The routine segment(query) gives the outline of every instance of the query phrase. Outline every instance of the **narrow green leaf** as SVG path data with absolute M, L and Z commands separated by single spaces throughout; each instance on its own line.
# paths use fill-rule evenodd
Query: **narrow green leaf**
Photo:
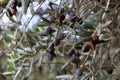
M 101 31 L 100 34 L 106 34 L 108 32 L 106 31 Z
M 26 14 L 30 1 L 31 0 L 22 0 L 22 13 L 25 13 Z
M 97 44 L 108 42 L 110 40 L 99 40 L 99 42 Z
M 84 25 L 83 25 L 85 29 L 94 29 L 95 25 L 96 27 L 97 25 L 95 22 L 91 21 L 84 21 Z
M 40 22 L 36 25 L 39 27 L 44 27 L 50 25 L 50 23 L 48 22 L 41 21 L 43 22 Z
M 34 13 L 33 4 L 32 2 L 30 6 L 30 11 L 33 16 L 35 12 Z
M 91 36 L 93 33 L 93 31 L 85 31 L 87 32 L 82 32 L 78 34 L 82 37 L 89 36 Z
M 50 21 L 45 18 L 41 17 L 41 18 L 44 22 L 51 23 Z
M 15 70 L 15 64 L 11 61 L 9 61 L 8 64 L 8 70 L 12 71 Z
M 74 48 L 77 49 L 81 49 L 83 47 L 79 46 L 75 46 Z
M 81 31 L 85 28 L 78 23 L 77 21 L 75 24 L 75 27 Z
M 17 23 L 16 22 L 11 16 L 7 16 L 11 22 L 12 21 L 13 23 Z
M 42 27 L 38 27 L 38 30 L 41 32 L 45 31 L 44 30 L 44 28 Z
M 5 76 L 10 76 L 15 74 L 17 72 L 13 71 L 10 71 L 12 72 L 5 72 L 1 74 Z
M 61 75 L 55 77 L 58 79 L 68 79 L 72 78 L 72 75 L 66 74 L 67 75 Z
M 5 35 L 4 34 L 3 39 L 7 42 L 11 42 L 11 38 L 9 36 Z
M 11 54 L 11 57 L 13 60 L 17 58 L 17 55 L 15 54 Z
M 49 35 L 45 32 L 38 32 L 37 35 L 42 36 L 46 36 Z
M 81 80 L 86 80 L 90 78 L 92 74 L 90 71 L 89 73 L 87 73 L 83 78 L 82 76 Z

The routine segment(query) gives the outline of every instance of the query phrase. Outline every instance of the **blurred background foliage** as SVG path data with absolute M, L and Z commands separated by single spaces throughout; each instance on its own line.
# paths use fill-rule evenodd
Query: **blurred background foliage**
M 120 0 L 0 0 L 0 80 L 120 80 L 120 40 Z

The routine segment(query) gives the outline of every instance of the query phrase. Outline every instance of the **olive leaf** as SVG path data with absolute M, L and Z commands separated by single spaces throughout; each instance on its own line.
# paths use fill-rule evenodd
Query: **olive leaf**
M 78 35 L 82 36 L 80 37 L 91 36 L 92 35 L 94 31 L 90 30 L 92 31 L 86 31 L 78 33 Z
M 8 64 L 8 70 L 10 71 L 14 71 L 15 69 L 15 65 L 13 61 L 9 61 Z
M 58 79 L 68 79 L 72 78 L 72 75 L 68 74 L 64 75 L 61 75 L 55 77 Z
M 50 21 L 43 17 L 40 18 L 45 22 L 50 23 L 52 23 Z
M 35 12 L 34 13 L 33 4 L 32 2 L 30 5 L 30 11 L 33 16 Z
M 10 71 L 12 72 L 6 72 L 2 73 L 2 75 L 7 76 L 13 75 L 17 72 L 14 71 Z
M 93 28 L 97 25 L 96 22 L 90 21 L 84 21 L 84 25 L 83 25 L 85 29 L 95 29 Z
M 22 0 L 22 13 L 26 14 L 30 1 L 31 0 Z
M 110 40 L 99 40 L 99 42 L 97 44 L 108 42 Z
M 16 22 L 11 16 L 7 15 L 7 16 L 11 22 L 16 23 Z
M 38 32 L 37 35 L 42 36 L 46 36 L 49 35 L 45 32 Z
M 45 18 L 41 17 L 42 20 L 44 20 L 40 22 L 36 24 L 36 25 L 40 27 L 44 27 L 50 25 L 52 23 L 50 21 Z

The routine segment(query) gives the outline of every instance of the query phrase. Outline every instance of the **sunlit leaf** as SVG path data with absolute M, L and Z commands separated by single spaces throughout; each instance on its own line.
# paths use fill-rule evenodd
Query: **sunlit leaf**
M 15 64 L 11 61 L 9 61 L 8 64 L 8 70 L 12 71 L 15 70 Z
M 17 72 L 14 71 L 10 71 L 12 72 L 7 72 L 1 73 L 5 76 L 10 76 L 15 74 Z
M 70 64 L 70 60 L 69 62 L 66 62 L 61 68 L 61 70 L 63 70 Z
M 37 23 L 38 27 L 44 27 L 50 25 L 50 24 L 51 23 L 47 22 L 41 21 L 43 22 L 39 22 L 38 25 Z
M 68 74 L 64 75 L 61 75 L 55 77 L 58 79 L 68 79 L 72 78 L 72 75 Z
M 16 59 L 18 57 L 16 55 L 12 54 L 11 57 L 12 59 Z
M 42 27 L 38 27 L 39 31 L 42 32 L 44 31 L 44 28 Z

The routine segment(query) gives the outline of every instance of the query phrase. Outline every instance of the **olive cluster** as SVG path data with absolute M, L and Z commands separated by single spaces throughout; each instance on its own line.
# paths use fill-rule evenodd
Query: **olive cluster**
M 88 52 L 89 52 L 91 48 L 91 44 L 86 42 L 88 42 L 88 41 L 92 43 L 93 47 L 94 46 L 99 42 L 99 36 L 96 35 L 92 37 L 85 37 L 83 38 L 83 42 L 84 42 L 82 46 L 82 52 L 85 52 L 83 53 Z M 79 51 L 78 51 L 73 48 L 69 49 L 69 51 L 67 53 L 68 56 L 71 56 L 71 62 L 74 63 L 79 63 L 80 61 L 79 57 L 80 55 Z
M 56 37 L 53 41 L 51 41 L 47 51 L 47 56 L 49 60 L 54 60 L 52 59 L 56 56 L 55 53 L 55 46 L 59 46 L 61 39 L 62 41 L 65 37 L 65 36 L 62 32 L 58 32 L 57 36 Z M 51 34 L 53 30 L 50 26 L 46 28 L 46 32 L 47 34 Z
M 80 62 L 79 55 L 80 57 L 80 54 L 77 50 L 76 52 L 74 48 L 73 48 L 69 49 L 69 51 L 67 53 L 67 55 L 71 57 L 71 62 L 76 64 Z
M 80 55 L 81 51 L 80 53 L 81 50 L 83 53 L 91 51 L 89 50 L 93 48 L 91 47 L 94 47 L 98 44 L 99 40 L 99 36 L 97 35 L 93 35 L 95 36 L 87 36 L 82 39 L 83 44 L 82 44 L 80 49 L 81 49 L 80 51 L 78 50 L 75 48 L 77 46 L 74 46 L 68 50 L 68 51 L 65 55 L 69 56 L 70 57 L 70 61 L 75 64 L 77 64 L 77 68 L 75 73 L 77 77 L 79 77 L 83 75 L 83 70 L 78 67 L 78 66 L 80 62 Z M 59 46 L 61 39 L 62 41 L 65 37 L 65 35 L 61 32 L 59 31 L 56 36 L 56 38 L 52 41 L 50 43 L 47 50 L 47 56 L 48 60 L 53 60 L 56 55 L 55 52 L 55 46 Z M 69 25 L 69 22 L 73 24 L 69 27 L 73 28 L 75 24 L 75 22 L 79 22 L 77 23 L 81 24 L 83 23 L 83 19 L 81 18 L 80 18 L 74 14 L 72 16 L 72 13 L 67 15 L 70 15 L 68 22 Z M 56 23 L 59 23 L 61 25 L 65 23 L 64 18 L 65 20 L 65 12 L 64 8 L 60 8 L 62 9 L 59 9 L 59 16 Z M 52 29 L 50 26 L 46 28 L 46 32 L 47 34 L 51 34 L 52 33 Z M 57 20 L 53 19 L 52 22 L 54 22 Z
M 97 45 L 99 41 L 99 37 L 100 36 L 96 35 L 92 37 L 90 37 L 88 36 L 83 38 L 83 42 L 85 42 L 82 47 L 82 51 L 84 52 L 88 52 L 91 48 L 91 45 L 88 43 L 86 45 L 86 41 L 87 42 L 91 42 L 94 48 L 96 45 L 96 43 Z
M 89 52 L 91 48 L 91 46 L 93 45 L 95 47 L 97 43 L 98 45 L 99 40 L 99 36 L 98 35 L 94 35 L 96 36 L 88 37 L 90 36 L 84 37 L 82 41 L 84 42 L 82 45 L 82 52 L 85 52 L 83 53 L 88 52 Z M 71 57 L 71 62 L 76 64 L 80 63 L 80 57 L 79 59 L 80 54 L 79 51 L 78 51 L 73 48 L 69 49 L 69 51 L 67 53 L 67 55 Z M 77 71 L 75 73 L 77 77 L 79 77 L 83 75 L 83 70 L 79 68 L 75 70 Z M 90 42 L 91 43 L 93 44 L 91 45 Z

